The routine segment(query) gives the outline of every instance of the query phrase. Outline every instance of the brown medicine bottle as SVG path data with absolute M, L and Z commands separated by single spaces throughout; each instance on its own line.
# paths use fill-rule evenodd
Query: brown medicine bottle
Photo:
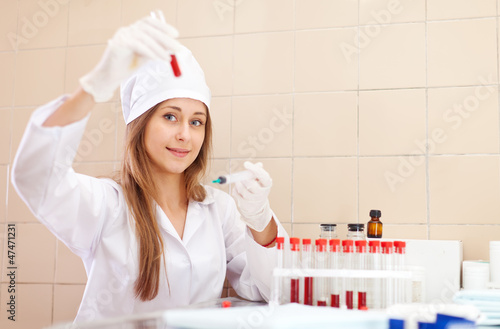
M 379 210 L 371 210 L 370 213 L 371 220 L 367 223 L 367 237 L 370 238 L 382 238 L 382 234 L 383 226 L 382 222 L 380 220 L 381 215 L 381 211 Z

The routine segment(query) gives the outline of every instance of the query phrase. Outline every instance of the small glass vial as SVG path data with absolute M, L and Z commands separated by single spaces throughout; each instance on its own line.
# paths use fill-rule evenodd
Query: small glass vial
M 338 225 L 334 224 L 320 224 L 320 231 L 321 229 L 320 238 L 322 239 L 326 239 L 328 240 L 337 238 L 336 227 Z
M 366 238 L 364 231 L 364 224 L 348 224 L 348 226 L 347 239 L 356 240 L 365 240 Z
M 367 237 L 370 238 L 382 238 L 382 234 L 383 226 L 382 222 L 380 220 L 381 215 L 381 211 L 379 210 L 371 210 L 370 213 L 371 220 L 368 222 L 367 227 Z

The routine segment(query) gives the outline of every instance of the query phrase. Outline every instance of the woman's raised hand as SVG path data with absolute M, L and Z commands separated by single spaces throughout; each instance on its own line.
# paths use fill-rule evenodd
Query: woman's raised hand
M 80 79 L 80 84 L 85 91 L 93 96 L 95 102 L 104 102 L 110 100 L 122 81 L 127 78 L 141 65 L 148 60 L 152 59 L 157 60 L 171 61 L 170 55 L 180 49 L 181 45 L 176 39 L 178 36 L 178 31 L 172 26 L 160 19 L 149 16 L 140 20 L 129 26 L 120 28 L 108 42 L 108 45 L 100 61 L 94 69 Z

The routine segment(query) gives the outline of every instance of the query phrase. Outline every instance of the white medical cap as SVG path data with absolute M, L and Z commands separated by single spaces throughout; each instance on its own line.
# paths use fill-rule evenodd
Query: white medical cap
M 121 99 L 122 107 L 125 123 L 128 124 L 154 106 L 168 99 L 177 98 L 189 98 L 201 101 L 210 109 L 211 92 L 206 83 L 203 71 L 198 63 L 192 54 L 187 48 L 184 47 L 175 53 L 179 67 L 181 72 L 181 76 L 175 77 L 170 63 L 165 61 L 153 60 L 149 61 L 143 65 L 127 80 L 121 84 Z

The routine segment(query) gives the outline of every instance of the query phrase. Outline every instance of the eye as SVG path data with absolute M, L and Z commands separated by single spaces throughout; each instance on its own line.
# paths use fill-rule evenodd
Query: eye
M 168 121 L 172 121 L 172 122 L 176 121 L 176 119 L 175 115 L 171 114 L 166 114 L 165 116 L 164 114 L 164 119 L 165 117 Z
M 192 125 L 196 127 L 202 126 L 203 124 L 204 123 L 200 120 L 193 120 L 191 121 L 191 125 Z

